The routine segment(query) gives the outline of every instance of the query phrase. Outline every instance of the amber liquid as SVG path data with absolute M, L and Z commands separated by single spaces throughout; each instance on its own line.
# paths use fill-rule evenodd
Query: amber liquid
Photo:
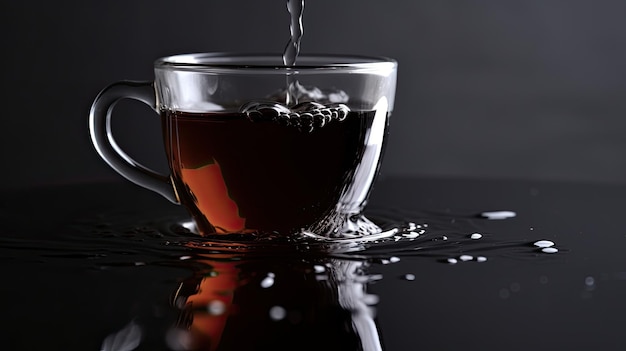
M 332 122 L 311 132 L 269 121 L 253 122 L 240 113 L 193 113 L 164 111 L 163 116 L 166 146 L 174 181 L 182 202 L 192 214 L 202 234 L 251 232 L 283 235 L 296 232 L 324 218 L 334 211 L 343 191 L 352 182 L 355 168 L 361 162 L 367 138 L 370 134 L 375 112 L 350 112 L 345 120 Z

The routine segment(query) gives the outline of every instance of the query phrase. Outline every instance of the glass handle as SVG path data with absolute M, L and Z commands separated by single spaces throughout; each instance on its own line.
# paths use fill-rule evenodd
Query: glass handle
M 170 201 L 176 204 L 180 203 L 170 175 L 162 175 L 142 165 L 134 160 L 117 145 L 112 134 L 111 125 L 111 119 L 113 108 L 118 101 L 125 98 L 138 100 L 146 104 L 156 111 L 156 95 L 152 82 L 142 82 L 122 81 L 113 84 L 102 90 L 95 99 L 90 110 L 89 124 L 91 139 L 96 150 L 108 165 L 125 178 L 138 185 L 159 193 Z

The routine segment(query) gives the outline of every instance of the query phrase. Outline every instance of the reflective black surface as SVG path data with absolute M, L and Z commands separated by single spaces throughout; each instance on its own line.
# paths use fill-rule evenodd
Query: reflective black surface
M 427 227 L 415 240 L 366 245 L 365 252 L 308 252 L 302 248 L 278 252 L 201 247 L 176 223 L 188 217 L 182 209 L 145 190 L 123 183 L 50 187 L 4 193 L 0 201 L 0 272 L 1 348 L 9 350 L 165 350 L 169 349 L 232 350 L 276 349 L 395 350 L 516 350 L 587 349 L 620 350 L 625 349 L 626 297 L 626 225 L 623 219 L 626 185 L 456 179 L 385 178 L 376 185 L 369 208 L 370 218 L 402 218 Z M 514 211 L 515 217 L 499 220 L 481 218 L 482 211 Z M 532 245 L 539 240 L 551 240 L 559 251 L 548 255 Z M 470 239 L 472 233 L 481 233 L 481 239 Z

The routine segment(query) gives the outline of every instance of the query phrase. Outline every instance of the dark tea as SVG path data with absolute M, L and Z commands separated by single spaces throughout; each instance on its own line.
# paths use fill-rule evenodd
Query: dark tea
M 309 225 L 323 220 L 334 213 L 347 188 L 354 185 L 356 171 L 365 153 L 380 155 L 383 143 L 373 144 L 371 140 L 382 140 L 387 128 L 387 111 L 350 111 L 340 119 L 335 119 L 315 128 L 306 128 L 289 123 L 265 120 L 255 121 L 247 113 L 229 112 L 196 113 L 163 111 L 165 142 L 174 182 L 182 202 L 193 215 L 201 234 L 224 233 L 249 233 L 286 235 L 300 231 Z M 371 128 L 375 124 L 384 128 Z M 365 167 L 379 167 L 375 164 Z

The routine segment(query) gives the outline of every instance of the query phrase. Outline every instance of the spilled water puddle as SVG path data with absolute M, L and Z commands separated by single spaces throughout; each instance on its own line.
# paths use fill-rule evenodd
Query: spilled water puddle
M 29 252 L 28 256 L 49 259 L 85 259 L 104 268 L 108 266 L 141 266 L 149 264 L 170 264 L 178 266 L 184 261 L 193 261 L 198 258 L 212 255 L 234 259 L 252 258 L 259 259 L 280 257 L 285 258 L 308 258 L 343 259 L 367 262 L 373 264 L 386 264 L 398 262 L 402 257 L 422 257 L 450 264 L 469 262 L 486 262 L 491 257 L 502 257 L 534 259 L 568 251 L 557 248 L 555 242 L 538 237 L 501 240 L 489 225 L 494 218 L 499 221 L 514 218 L 511 211 L 484 212 L 480 214 L 412 213 L 400 210 L 378 210 L 368 211 L 367 216 L 381 228 L 381 232 L 367 237 L 355 238 L 322 238 L 307 233 L 291 238 L 257 238 L 246 234 L 220 235 L 212 237 L 200 237 L 192 233 L 187 218 L 174 217 L 154 219 L 143 219 L 127 214 L 106 213 L 69 224 L 65 232 L 49 240 L 31 240 L 27 237 L 0 237 L 0 245 L 5 253 L 4 259 L 11 259 L 11 252 L 15 253 L 14 258 L 24 258 L 23 252 Z M 506 219 L 499 215 L 495 218 L 484 213 L 507 213 Z M 132 260 L 138 257 L 142 260 Z
M 476 264 L 490 264 L 493 259 L 555 259 L 568 250 L 558 250 L 555 242 L 539 238 L 521 238 L 517 240 L 501 240 L 492 227 L 492 220 L 475 214 L 411 213 L 399 210 L 372 210 L 365 214 L 381 228 L 381 235 L 364 238 L 330 239 L 304 235 L 292 238 L 252 238 L 243 235 L 209 238 L 199 237 L 191 232 L 189 224 L 184 217 L 140 218 L 136 215 L 112 212 L 78 220 L 51 234 L 49 240 L 30 239 L 26 236 L 0 239 L 4 259 L 32 261 L 84 267 L 101 271 L 110 271 L 160 266 L 184 268 L 188 273 L 170 294 L 169 306 L 178 316 L 165 333 L 156 332 L 141 318 L 132 319 L 102 340 L 102 350 L 133 350 L 139 347 L 147 334 L 157 335 L 168 348 L 174 350 L 209 349 L 217 343 L 224 349 L 243 349 L 255 347 L 262 343 L 274 345 L 297 345 L 304 331 L 336 340 L 340 349 L 382 350 L 375 320 L 379 297 L 368 292 L 368 285 L 382 282 L 383 274 L 374 273 L 377 266 L 396 264 L 407 258 L 425 259 L 453 266 Z M 410 282 L 417 281 L 416 273 L 408 271 L 392 278 Z M 503 299 L 519 290 L 515 284 L 499 293 Z M 323 348 L 324 340 L 307 337 L 313 347 Z M 592 283 L 586 282 L 586 293 L 590 294 Z

